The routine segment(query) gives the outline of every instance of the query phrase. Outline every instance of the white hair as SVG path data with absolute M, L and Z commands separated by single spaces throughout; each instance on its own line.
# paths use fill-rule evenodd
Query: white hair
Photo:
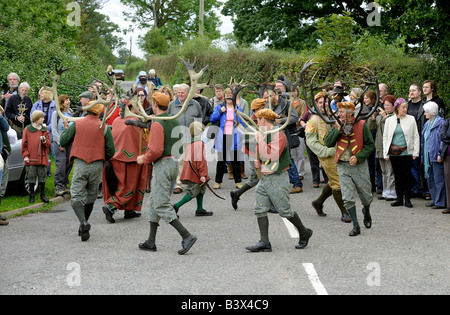
M 152 75 L 152 74 L 156 74 L 155 70 L 154 69 L 150 69 L 152 70 L 149 70 L 149 74 Z
M 7 77 L 8 80 L 10 76 L 15 77 L 19 83 L 20 81 L 20 77 L 15 73 L 9 73 Z
M 430 114 L 434 116 L 436 116 L 438 114 L 439 110 L 439 106 L 435 102 L 431 101 L 426 103 L 423 106 L 423 110 L 428 112 Z
M 30 86 L 27 82 L 23 82 L 19 85 L 19 89 L 23 87 L 26 87 L 28 90 L 29 92 L 30 88 Z
M 189 93 L 190 88 L 189 85 L 188 85 L 184 83 L 180 84 L 179 83 L 178 89 L 182 89 Z

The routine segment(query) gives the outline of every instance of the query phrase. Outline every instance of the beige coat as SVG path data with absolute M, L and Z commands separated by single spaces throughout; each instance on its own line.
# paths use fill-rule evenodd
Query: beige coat
M 417 157 L 421 156 L 420 155 L 420 138 L 417 127 L 415 118 L 410 115 L 406 115 L 400 119 L 400 124 L 404 134 L 407 145 L 407 153 Z M 386 119 L 384 128 L 383 139 L 383 155 L 385 159 L 389 157 L 389 148 L 391 144 L 394 132 L 397 126 L 397 116 L 395 115 Z

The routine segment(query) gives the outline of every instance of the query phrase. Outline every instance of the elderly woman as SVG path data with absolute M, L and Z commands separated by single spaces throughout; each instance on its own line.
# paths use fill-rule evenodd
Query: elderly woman
M 375 112 L 368 120 L 370 130 L 376 131 L 375 144 L 375 156 L 379 161 L 382 172 L 382 178 L 383 190 L 382 195 L 377 199 L 383 200 L 392 201 L 397 199 L 395 188 L 395 180 L 394 171 L 392 167 L 391 161 L 386 161 L 383 156 L 383 131 L 384 133 L 386 119 L 395 115 L 394 110 L 394 104 L 396 100 L 393 95 L 387 95 L 381 100 L 384 104 L 384 108 L 378 108 L 378 116 Z
M 438 116 L 439 110 L 439 106 L 434 102 L 431 101 L 423 104 L 424 114 L 428 121 L 426 122 L 422 131 L 421 152 L 422 152 L 421 161 L 424 165 L 425 173 L 425 177 L 427 178 L 429 190 L 431 195 L 431 202 L 426 205 L 434 209 L 445 209 L 446 205 L 445 184 L 444 168 L 439 151 L 441 147 L 440 132 L 445 121 L 442 117 Z
M 417 125 L 414 117 L 406 114 L 408 103 L 402 98 L 398 98 L 394 104 L 394 115 L 386 119 L 383 135 L 383 156 L 386 161 L 391 161 L 394 170 L 397 199 L 391 206 L 395 207 L 404 205 L 409 208 L 413 207 L 410 201 L 410 197 L 413 180 L 411 170 L 413 160 L 419 157 L 420 151 L 420 137 L 417 129 Z

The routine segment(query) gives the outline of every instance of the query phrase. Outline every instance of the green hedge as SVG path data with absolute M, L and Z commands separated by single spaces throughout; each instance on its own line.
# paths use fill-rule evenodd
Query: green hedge
M 200 80 L 203 84 L 209 80 L 213 83 L 229 84 L 231 76 L 238 81 L 260 81 L 259 72 L 264 74 L 273 81 L 281 73 L 299 72 L 307 59 L 314 58 L 322 69 L 321 74 L 322 80 L 345 77 L 359 66 L 369 67 L 377 76 L 379 83 L 386 83 L 390 88 L 390 93 L 397 97 L 408 99 L 409 86 L 413 83 L 421 84 L 424 80 L 431 79 L 436 81 L 439 95 L 446 104 L 450 104 L 450 87 L 447 80 L 450 75 L 448 62 L 426 56 L 410 56 L 405 53 L 402 47 L 402 42 L 388 44 L 383 37 L 376 37 L 365 35 L 355 41 L 349 60 L 339 64 L 339 59 L 330 55 L 329 51 L 322 49 L 298 53 L 272 50 L 260 51 L 248 48 L 232 48 L 226 52 L 216 48 L 210 48 L 209 43 L 197 38 L 177 50 L 163 56 L 153 56 L 147 60 L 147 69 L 154 68 L 165 83 L 171 84 L 182 83 L 189 83 L 189 77 L 180 58 L 193 60 L 196 56 L 198 60 L 196 70 L 200 71 L 205 65 L 209 66 L 207 71 Z M 252 85 L 244 90 L 244 96 L 249 102 L 256 97 L 250 92 L 256 88 Z M 205 94 L 212 97 L 212 90 L 208 89 Z

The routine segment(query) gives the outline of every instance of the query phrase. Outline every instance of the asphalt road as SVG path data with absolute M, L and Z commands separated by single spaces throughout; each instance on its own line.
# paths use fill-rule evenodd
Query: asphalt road
M 340 213 L 333 199 L 329 198 L 325 204 L 326 217 L 318 217 L 310 204 L 320 193 L 321 189 L 313 188 L 309 166 L 307 162 L 303 193 L 291 195 L 291 203 L 306 226 L 314 231 L 307 248 L 298 251 L 294 248 L 299 238 L 278 214 L 269 214 L 270 226 L 269 234 L 273 251 L 268 253 L 248 253 L 245 246 L 257 244 L 259 232 L 253 209 L 255 199 L 254 188 L 242 196 L 237 212 L 231 206 L 229 194 L 234 187 L 233 181 L 224 177 L 222 188 L 215 192 L 227 198 L 225 202 L 207 191 L 204 200 L 204 208 L 215 213 L 210 217 L 195 217 L 196 202 L 192 200 L 180 209 L 180 219 L 187 229 L 198 237 L 198 241 L 185 256 L 176 254 L 181 247 L 181 238 L 171 226 L 162 222 L 157 235 L 157 252 L 147 252 L 139 249 L 137 244 L 147 239 L 149 231 L 147 216 L 147 194 L 141 218 L 124 220 L 122 210 L 115 214 L 116 224 L 107 222 L 102 211 L 102 200 L 98 199 L 91 217 L 91 239 L 82 243 L 77 233 L 79 224 L 68 200 L 57 204 L 51 211 L 10 218 L 9 226 L 0 226 L 0 295 L 22 294 L 69 295 L 113 294 L 208 295 L 222 296 L 233 295 L 311 295 L 322 294 L 339 295 L 446 294 L 450 293 L 449 260 L 450 216 L 425 207 L 426 200 L 412 198 L 413 208 L 391 208 L 389 203 L 375 198 L 371 208 L 373 223 L 371 230 L 362 226 L 362 213 L 358 212 L 362 233 L 356 237 L 348 237 L 352 224 L 340 222 Z M 208 174 L 214 179 L 215 163 L 211 161 Z M 171 200 L 177 203 L 182 195 L 172 195 Z
M 62 202 L 47 212 L 11 218 L 9 225 L 0 227 L 0 294 L 103 294 L 250 295 L 381 294 L 448 294 L 450 287 L 448 262 L 450 254 L 448 238 L 450 217 L 424 207 L 426 200 L 413 199 L 414 208 L 391 208 L 388 202 L 375 199 L 372 206 L 373 227 L 369 230 L 362 227 L 361 236 L 348 237 L 352 224 L 341 223 L 337 206 L 331 198 L 325 204 L 326 217 L 318 217 L 310 204 L 320 194 L 320 189 L 313 188 L 308 163 L 303 193 L 291 195 L 291 203 L 307 227 L 313 229 L 314 233 L 307 248 L 303 250 L 296 250 L 297 237 L 292 235 L 284 220 L 276 214 L 270 214 L 270 235 L 273 251 L 269 253 L 250 253 L 245 250 L 246 246 L 255 244 L 259 239 L 257 223 L 253 213 L 254 189 L 242 196 L 237 212 L 231 208 L 229 193 L 234 187 L 233 181 L 224 178 L 222 188 L 216 192 L 228 199 L 224 202 L 207 191 L 203 207 L 214 212 L 212 217 L 195 217 L 195 199 L 180 209 L 180 219 L 187 229 L 198 237 L 198 241 L 185 256 L 176 254 L 181 247 L 181 238 L 171 226 L 161 222 L 157 237 L 157 253 L 138 250 L 138 244 L 148 238 L 149 226 L 145 209 L 139 219 L 123 220 L 123 212 L 115 213 L 116 224 L 107 223 L 101 210 L 102 200 L 97 200 L 91 219 L 91 238 L 86 242 L 81 242 L 77 234 L 78 222 L 69 201 Z M 210 177 L 215 174 L 215 163 L 209 163 Z M 183 195 L 172 195 L 172 201 L 179 201 Z

